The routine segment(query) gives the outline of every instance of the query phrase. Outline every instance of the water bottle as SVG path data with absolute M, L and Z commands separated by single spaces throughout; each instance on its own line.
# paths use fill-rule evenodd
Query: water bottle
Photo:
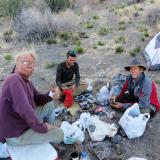
M 81 154 L 81 159 L 79 160 L 89 160 L 88 156 L 86 151 L 82 151 Z
M 93 88 L 91 80 L 88 84 L 87 91 L 88 93 L 92 94 Z

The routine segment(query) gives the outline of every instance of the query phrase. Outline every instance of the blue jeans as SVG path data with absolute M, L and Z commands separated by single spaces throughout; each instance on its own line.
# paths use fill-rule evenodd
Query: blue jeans
M 54 102 L 50 102 L 44 105 L 45 106 L 40 106 L 36 108 L 36 113 L 38 118 L 40 122 L 48 123 L 53 125 L 55 120 L 55 111 L 54 111 L 56 107 L 56 104 Z

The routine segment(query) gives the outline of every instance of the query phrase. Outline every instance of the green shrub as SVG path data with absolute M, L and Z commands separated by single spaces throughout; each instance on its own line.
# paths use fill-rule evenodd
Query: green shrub
M 143 32 L 144 37 L 149 37 L 149 33 L 147 29 Z
M 124 50 L 123 46 L 117 46 L 116 49 L 116 53 L 120 53 L 119 54 L 124 52 Z
M 12 59 L 12 55 L 9 53 L 8 53 L 4 55 L 5 60 L 11 61 L 10 60 Z
M 0 17 L 10 16 L 14 16 L 21 11 L 24 6 L 28 6 L 32 4 L 32 0 L 26 0 L 28 1 L 22 0 L 0 0 Z
M 125 21 L 121 21 L 120 20 L 118 29 L 121 30 L 125 30 L 126 29 L 126 25 Z
M 110 29 L 106 27 L 100 27 L 98 34 L 101 35 L 107 35 L 110 31 Z
M 58 64 L 57 62 L 52 62 L 48 63 L 48 61 L 45 65 L 45 69 L 49 69 L 52 68 Z
M 95 15 L 91 18 L 93 18 L 95 20 L 99 19 L 99 16 Z
M 126 24 L 125 21 L 121 21 L 120 20 L 119 25 L 123 25 Z
M 60 38 L 61 39 L 65 41 L 66 41 L 71 38 L 72 33 L 68 32 L 59 32 L 58 34 Z
M 56 44 L 57 42 L 57 40 L 55 39 L 48 39 L 46 43 L 49 45 L 52 44 Z
M 97 49 L 98 48 L 96 44 L 95 43 L 92 47 L 93 49 Z
M 85 23 L 85 27 L 88 28 L 94 28 L 94 24 L 92 22 L 88 21 Z
M 8 30 L 4 32 L 3 33 L 4 36 L 8 36 L 14 33 L 13 32 L 12 30 Z
M 129 54 L 133 57 L 135 57 L 137 53 L 133 51 L 130 51 Z
M 106 45 L 105 44 L 105 43 L 101 41 L 97 41 L 97 45 L 102 46 Z
M 126 38 L 124 36 L 120 36 L 116 38 L 115 41 L 117 43 L 125 43 L 126 42 Z
M 46 0 L 47 3 L 53 12 L 57 12 L 61 10 L 63 10 L 70 7 L 70 1 L 68 0 Z
M 84 53 L 84 48 L 81 46 L 76 46 L 75 49 L 77 53 L 82 54 Z
M 148 29 L 143 26 L 139 26 L 138 28 L 137 26 L 137 30 L 142 33 L 144 37 L 149 37 L 149 34 Z
M 136 54 L 140 52 L 141 48 L 142 47 L 138 46 L 136 47 L 131 51 L 129 53 L 132 57 L 136 57 L 134 56 L 138 55 Z
M 80 46 L 81 44 L 81 43 L 80 39 L 78 35 L 74 35 L 72 38 L 73 45 Z
M 141 41 L 145 41 L 145 37 L 143 37 L 142 36 Z

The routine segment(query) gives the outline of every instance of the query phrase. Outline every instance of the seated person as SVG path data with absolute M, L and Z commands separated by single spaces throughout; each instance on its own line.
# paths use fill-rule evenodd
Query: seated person
M 139 63 L 137 59 L 134 58 L 131 63 L 131 64 L 125 67 L 126 70 L 130 72 L 130 73 L 127 78 L 125 84 L 124 84 L 120 94 L 116 97 L 111 97 L 110 100 L 112 107 L 116 108 L 117 109 L 125 110 L 137 102 L 139 105 L 140 109 L 142 113 L 150 113 L 153 115 L 155 114 L 158 109 L 159 111 L 160 105 L 158 99 L 157 93 L 156 89 L 155 84 L 144 72 L 146 69 L 144 66 Z
M 74 92 L 78 86 L 80 82 L 80 78 L 79 67 L 78 63 L 76 61 L 76 56 L 77 54 L 75 50 L 69 50 L 67 53 L 67 60 L 59 64 L 57 69 L 56 80 L 56 84 L 61 88 L 67 88 L 65 87 L 72 89 Z M 74 78 L 75 75 L 75 80 Z
M 19 54 L 16 58 L 16 65 L 14 70 L 3 82 L 1 91 L 0 96 L 0 142 L 6 142 L 12 145 L 23 145 L 41 143 L 46 143 L 50 142 L 57 143 L 63 142 L 64 138 L 64 134 L 62 129 L 53 126 L 54 120 L 54 105 L 51 101 L 60 99 L 63 100 L 64 98 L 63 93 L 60 89 L 53 90 L 54 94 L 53 98 L 49 97 L 48 93 L 43 94 L 37 91 L 37 90 L 29 79 L 32 74 L 34 70 L 35 62 L 36 58 L 32 50 L 25 53 Z M 45 107 L 38 108 L 37 106 L 43 106 Z

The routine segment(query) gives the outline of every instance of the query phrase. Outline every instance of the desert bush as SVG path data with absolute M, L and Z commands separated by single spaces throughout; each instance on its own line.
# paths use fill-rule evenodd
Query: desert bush
M 12 59 L 12 55 L 9 53 L 8 53 L 4 55 L 5 60 L 11 61 L 10 60 Z
M 146 1 L 144 0 L 127 0 L 127 4 L 130 5 L 136 4 L 139 3 Z
M 126 42 L 126 38 L 124 36 L 120 36 L 116 38 L 115 41 L 117 43 L 125 43 Z
M 149 32 L 147 28 L 143 26 L 139 26 L 138 25 L 137 30 L 142 33 L 143 37 L 149 37 Z
M 48 39 L 46 43 L 50 45 L 51 44 L 56 44 L 57 42 L 57 40 L 53 38 L 54 39 Z
M 124 47 L 120 45 L 121 46 L 117 46 L 116 49 L 116 53 L 119 54 L 124 52 Z
M 95 49 L 97 49 L 98 48 L 96 44 L 93 44 L 92 48 Z
M 106 44 L 102 41 L 97 41 L 97 45 L 102 46 L 104 46 Z
M 81 44 L 81 43 L 80 39 L 78 35 L 73 35 L 72 38 L 73 45 L 80 46 Z
M 7 30 L 3 32 L 3 37 L 7 43 L 9 41 L 13 38 L 12 37 L 13 31 L 11 30 Z
M 27 8 L 23 9 L 21 13 L 16 18 L 14 25 L 14 29 L 18 32 L 19 36 L 20 39 L 24 39 L 33 41 L 36 40 L 41 40 L 41 39 L 55 36 L 54 34 L 58 32 L 68 32 L 75 31 L 79 22 L 79 17 L 76 15 L 75 15 L 73 11 L 69 10 L 67 10 L 58 14 L 56 14 L 52 13 L 48 7 L 43 6 L 43 10 L 42 8 L 33 6 L 35 7 L 29 8 Z
M 82 54 L 84 53 L 84 48 L 81 46 L 76 46 L 75 49 L 77 53 Z
M 12 30 L 8 30 L 4 32 L 3 33 L 4 36 L 8 36 L 14 33 L 13 32 Z
M 147 24 L 151 26 L 155 25 L 160 22 L 160 6 L 155 6 L 153 7 L 148 7 L 145 17 L 145 21 Z
M 58 32 L 57 35 L 57 39 L 58 37 L 60 39 L 60 43 L 65 47 L 70 46 L 68 45 L 73 45 L 80 46 L 81 44 L 81 42 L 79 36 L 76 34 L 71 33 L 73 32 Z
M 136 47 L 128 53 L 133 57 L 135 57 L 137 54 L 138 53 L 140 52 L 141 48 L 142 47 L 138 46 Z
M 59 63 L 55 62 L 47 62 L 45 65 L 45 69 L 49 69 L 54 67 Z
M 46 0 L 47 3 L 53 12 L 57 12 L 61 10 L 63 10 L 70 7 L 70 1 L 68 0 Z
M 84 23 L 85 27 L 89 29 L 90 28 L 94 28 L 94 26 L 93 22 L 88 21 Z
M 3 17 L 8 16 L 14 16 L 22 10 L 22 8 L 27 6 L 31 5 L 32 1 L 33 0 L 26 0 L 28 1 L 22 0 L 0 0 L 0 17 L 5 16 Z
M 110 29 L 106 27 L 100 27 L 98 33 L 100 35 L 108 35 L 106 34 L 110 33 Z
M 120 20 L 118 29 L 121 30 L 125 30 L 126 29 L 126 25 L 125 21 L 121 21 Z
M 95 15 L 91 18 L 95 20 L 99 19 L 99 16 Z

